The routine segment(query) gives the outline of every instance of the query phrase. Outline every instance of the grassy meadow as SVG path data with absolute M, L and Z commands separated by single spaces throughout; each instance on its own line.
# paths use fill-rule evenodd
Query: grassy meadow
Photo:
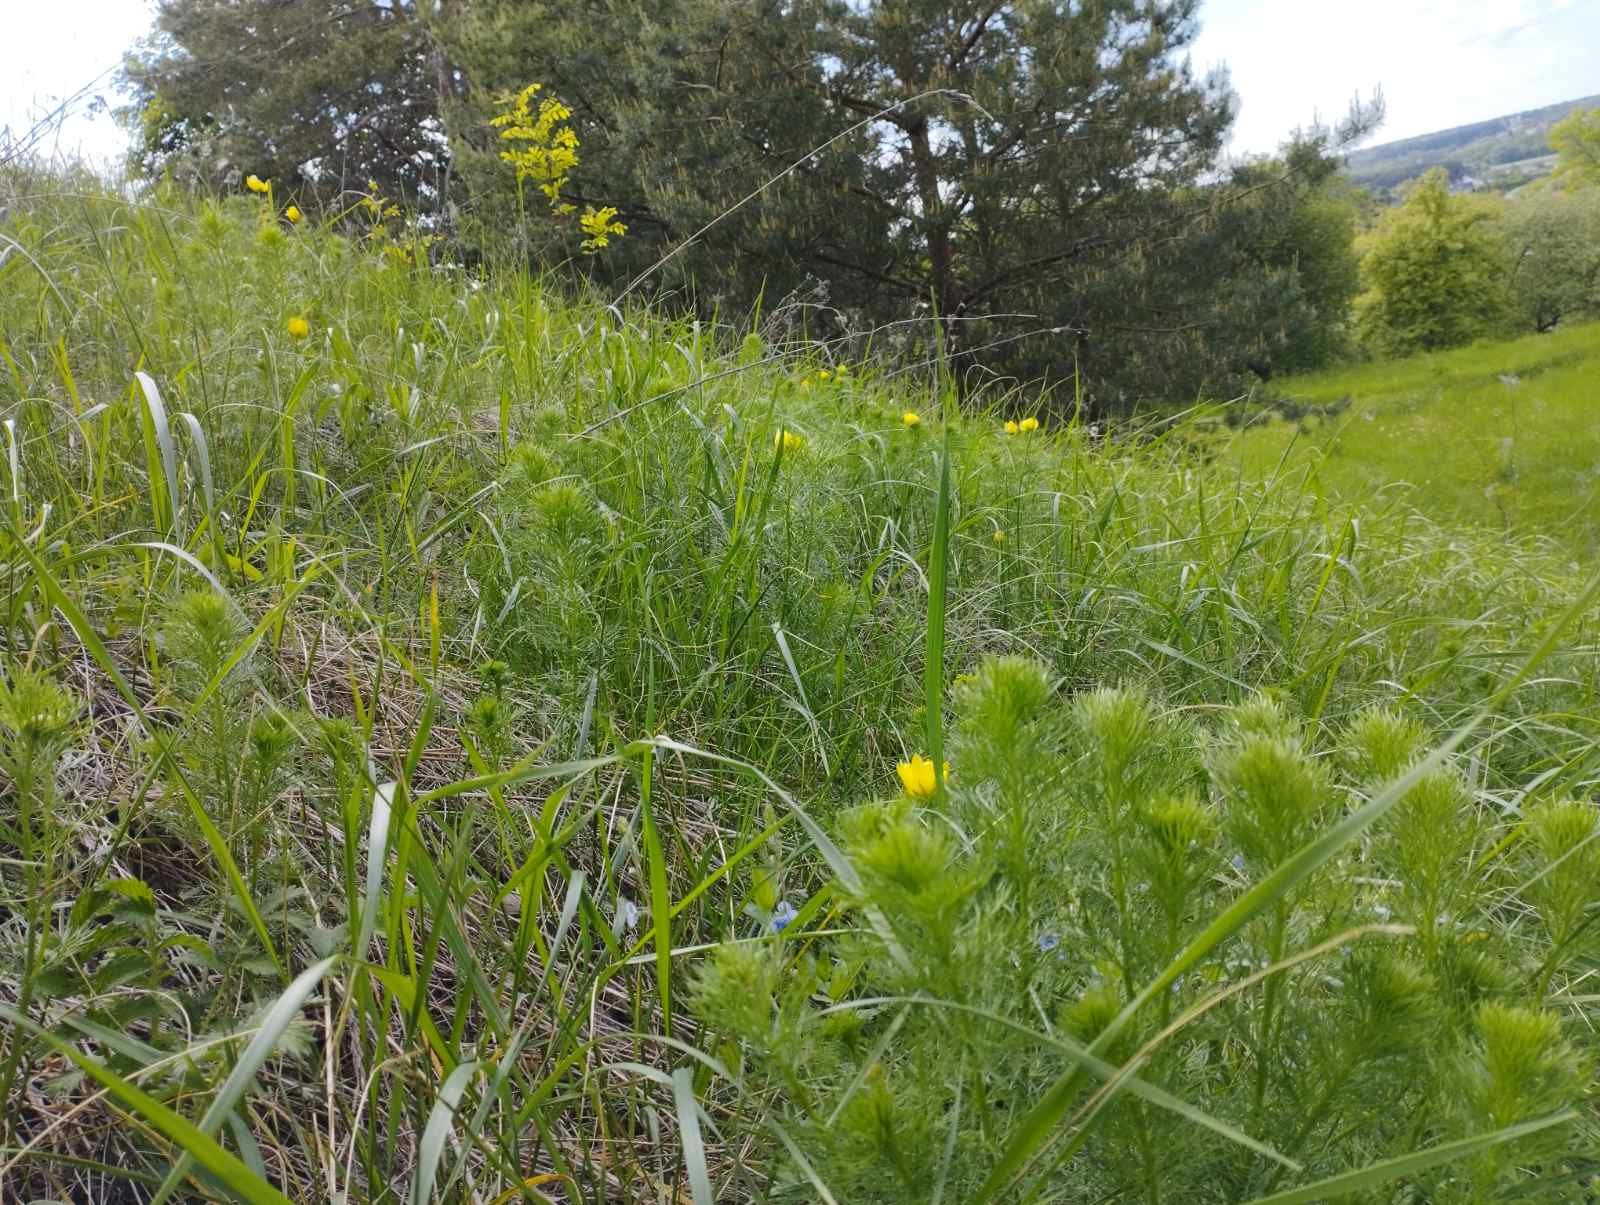
M 1451 525 L 1472 525 L 1529 538 L 1547 537 L 1591 565 L 1600 545 L 1600 324 L 1591 323 L 1515 340 L 1368 364 L 1272 384 L 1271 391 L 1312 412 L 1294 421 L 1276 419 L 1241 433 L 1228 452 L 1249 474 L 1277 471 L 1287 452 L 1289 464 L 1312 465 L 1317 482 L 1349 502 L 1379 507 L 1393 501 Z
M 1177 435 L 1112 443 L 996 403 L 961 413 L 935 371 L 891 378 L 837 350 L 571 299 L 531 278 L 430 267 L 401 240 L 349 238 L 285 218 L 264 199 L 127 198 L 16 172 L 0 177 L 0 573 L 0 1195 L 8 1200 L 462 1202 L 1574 1202 L 1600 1200 L 1594 1040 L 1600 936 L 1600 610 L 1571 555 L 1476 523 L 1470 474 L 1431 481 L 1427 514 L 1371 505 L 1347 452 L 1278 464 L 1267 432 L 1246 436 L 1248 470 Z M 1553 337 L 1571 363 L 1506 349 L 1518 387 L 1437 376 L 1431 360 L 1388 396 L 1576 406 L 1588 330 Z M 1532 434 L 1516 444 L 1518 520 L 1569 539 L 1578 487 L 1536 491 Z M 1426 442 L 1383 463 L 1447 455 Z

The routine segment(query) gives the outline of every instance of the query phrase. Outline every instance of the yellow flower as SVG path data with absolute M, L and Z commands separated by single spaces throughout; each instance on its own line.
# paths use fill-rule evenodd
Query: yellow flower
M 780 447 L 787 452 L 796 451 L 803 446 L 804 441 L 802 437 L 788 430 L 781 430 L 775 434 L 774 447 Z
M 825 381 L 829 379 L 830 373 L 828 369 L 824 368 L 818 371 L 817 376 L 819 380 Z
M 309 322 L 303 316 L 294 316 L 289 319 L 286 325 L 288 334 L 293 338 L 300 339 L 308 337 L 310 330 Z
M 918 754 L 913 756 L 910 762 L 897 763 L 897 774 L 907 795 L 913 798 L 924 798 L 934 794 L 937 786 L 934 763 Z M 945 762 L 943 768 L 943 777 L 948 782 L 950 775 L 949 763 Z
M 913 428 L 919 425 L 921 421 L 920 417 L 917 413 L 908 410 L 902 414 L 901 419 L 904 426 L 908 429 Z
M 297 223 L 301 221 L 303 215 L 297 206 L 291 204 L 285 211 L 285 216 L 290 223 Z
M 997 529 L 993 533 L 992 538 L 994 542 L 998 544 L 1004 542 L 1006 538 L 1006 533 L 1002 530 Z
M 262 181 L 258 176 L 251 174 L 246 177 L 245 184 L 250 191 L 257 193 L 265 193 L 269 191 L 270 187 L 268 183 Z
M 1038 429 L 1039 423 L 1037 418 L 1031 416 L 1022 420 L 1019 425 L 1020 432 L 1031 432 Z
M 1018 434 L 1019 429 L 1018 425 L 1015 421 L 1006 420 L 1003 427 L 1005 434 L 1010 435 Z

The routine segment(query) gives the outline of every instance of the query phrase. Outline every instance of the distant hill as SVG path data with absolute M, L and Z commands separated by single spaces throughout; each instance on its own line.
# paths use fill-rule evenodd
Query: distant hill
M 1555 163 L 1546 143 L 1549 128 L 1575 109 L 1600 107 L 1600 94 L 1359 150 L 1349 155 L 1347 173 L 1355 181 L 1383 193 L 1435 167 L 1445 167 L 1458 188 L 1509 189 L 1548 173 Z

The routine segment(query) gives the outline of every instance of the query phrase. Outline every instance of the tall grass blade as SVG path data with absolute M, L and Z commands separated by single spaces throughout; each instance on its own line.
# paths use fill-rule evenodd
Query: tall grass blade
M 688 1067 L 679 1067 L 672 1074 L 672 1084 L 675 1106 L 679 1124 L 679 1134 L 694 1205 L 715 1205 L 715 1198 L 713 1194 L 706 1162 L 706 1154 L 699 1123 L 698 1108 L 693 1089 L 693 1071 Z
M 477 1069 L 477 1062 L 469 1061 L 458 1066 L 447 1077 L 431 1110 L 418 1148 L 417 1165 L 409 1198 L 412 1205 L 428 1205 L 432 1198 L 434 1186 L 446 1143 L 462 1096 L 468 1082 Z
M 1345 1173 L 1298 1188 L 1254 1199 L 1247 1205 L 1305 1205 L 1332 1200 L 1446 1163 L 1461 1159 L 1491 1148 L 1578 1119 L 1578 1113 L 1573 1109 L 1558 1114 L 1388 1159 L 1359 1170 Z
M 396 784 L 392 781 L 375 786 L 369 826 L 367 860 L 363 899 L 358 936 L 352 952 L 359 959 L 366 958 L 378 916 L 384 868 L 387 858 L 391 811 Z
M 208 443 L 204 431 L 197 418 L 189 412 L 180 412 L 178 417 L 183 420 L 189 431 L 198 467 L 208 518 L 215 516 L 215 495 Z
M 933 536 L 929 554 L 928 583 L 929 594 L 927 613 L 924 667 L 924 702 L 928 751 L 934 767 L 937 793 L 942 795 L 945 785 L 942 713 L 944 689 L 944 658 L 948 556 L 950 528 L 950 470 L 951 446 L 949 425 L 944 428 Z
M 6 437 L 9 474 L 10 495 L 13 508 L 13 522 L 21 526 L 21 488 L 20 457 L 16 434 L 15 420 L 7 418 L 3 425 Z
M 135 374 L 143 398 L 140 413 L 145 445 L 147 472 L 156 526 L 175 538 L 178 500 L 176 451 L 163 401 L 158 386 L 148 374 L 138 370 Z
M 336 957 L 329 957 L 305 970 L 280 995 L 268 1010 L 255 1034 L 197 1126 L 203 1135 L 213 1137 L 240 1103 L 259 1069 L 271 1054 L 309 996 L 336 961 Z M 194 1156 L 186 1150 L 152 1199 L 152 1205 L 164 1203 L 193 1165 Z

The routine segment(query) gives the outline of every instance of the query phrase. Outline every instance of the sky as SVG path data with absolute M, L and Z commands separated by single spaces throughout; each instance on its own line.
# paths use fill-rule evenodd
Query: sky
M 1231 149 L 1238 154 L 1272 151 L 1294 126 L 1342 117 L 1352 96 L 1382 87 L 1389 116 L 1373 142 L 1390 141 L 1600 92 L 1600 0 L 1205 0 L 1200 10 L 1201 32 L 1191 54 L 1196 68 L 1227 65 L 1242 103 Z M 125 49 L 150 26 L 151 0 L 0 0 L 0 125 L 16 132 L 118 63 Z M 81 104 L 51 145 L 107 163 L 123 149 L 125 136 L 108 115 Z M 96 89 L 111 105 L 121 103 L 107 75 Z
M 0 0 L 0 130 L 9 127 L 14 138 L 27 131 L 38 118 L 98 78 L 96 92 L 113 108 L 123 102 L 108 71 L 119 65 L 126 50 L 150 28 L 152 5 L 145 0 Z M 106 112 L 90 114 L 88 102 L 81 103 L 48 148 L 82 153 L 99 163 L 108 163 L 124 150 L 127 137 Z
M 1241 104 L 1231 149 L 1238 154 L 1273 151 L 1287 133 L 1319 116 L 1330 124 L 1345 114 L 1353 94 L 1369 97 L 1381 85 L 1388 118 L 1371 141 L 1374 145 L 1600 93 L 1600 0 L 1203 0 L 1199 16 L 1201 31 L 1191 55 L 1196 68 L 1227 64 Z

